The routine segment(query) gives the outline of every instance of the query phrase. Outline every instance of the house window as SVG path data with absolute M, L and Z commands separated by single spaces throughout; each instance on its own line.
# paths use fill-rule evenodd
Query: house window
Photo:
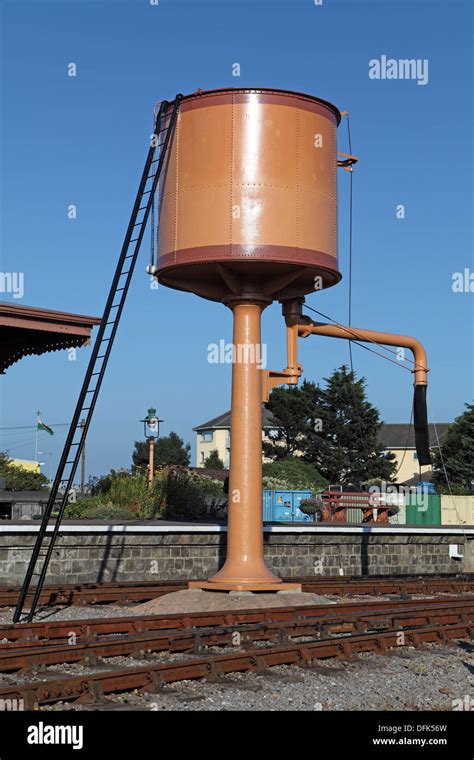
M 201 438 L 202 442 L 211 442 L 213 439 L 213 431 L 211 430 L 203 430 L 201 433 Z
M 202 450 L 200 453 L 201 464 L 204 465 L 205 461 L 205 454 Z
M 413 458 L 414 460 L 418 460 L 418 456 L 416 452 L 413 452 Z

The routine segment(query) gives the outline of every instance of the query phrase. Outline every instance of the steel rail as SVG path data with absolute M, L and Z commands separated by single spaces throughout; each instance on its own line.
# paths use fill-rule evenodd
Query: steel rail
M 411 576 L 403 576 L 395 578 L 380 576 L 370 578 L 353 576 L 354 577 L 297 578 L 285 579 L 301 583 L 304 591 L 332 595 L 358 594 L 363 595 L 390 593 L 428 593 L 437 592 L 454 593 L 474 591 L 474 576 L 465 577 Z M 187 583 L 183 581 L 139 582 L 131 582 L 92 584 L 62 584 L 58 586 L 45 586 L 42 591 L 40 600 L 43 605 L 76 605 L 87 604 L 144 602 L 167 593 L 187 588 Z M 18 594 L 18 589 L 13 587 L 0 587 L 0 607 L 12 606 L 15 602 Z
M 257 609 L 250 608 L 232 611 L 220 611 L 155 615 L 123 616 L 105 618 L 90 618 L 71 620 L 48 620 L 17 625 L 8 624 L 0 625 L 0 639 L 9 642 L 31 641 L 67 639 L 72 630 L 78 639 L 92 635 L 96 637 L 111 634 L 132 634 L 147 631 L 173 630 L 253 623 L 262 623 L 274 621 L 288 621 L 337 614 L 350 614 L 369 615 L 377 611 L 410 610 L 421 605 L 426 609 L 436 609 L 449 606 L 474 603 L 474 596 L 457 601 L 444 599 L 372 601 L 331 604 L 310 605 L 299 607 L 294 606 Z

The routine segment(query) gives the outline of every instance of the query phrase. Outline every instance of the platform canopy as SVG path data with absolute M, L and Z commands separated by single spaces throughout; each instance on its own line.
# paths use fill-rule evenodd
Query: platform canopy
M 93 326 L 100 324 L 101 318 L 26 306 L 10 303 L 0 302 L 0 374 L 4 374 L 7 368 L 27 355 L 39 355 L 47 352 L 62 350 L 73 347 L 86 346 L 89 342 Z

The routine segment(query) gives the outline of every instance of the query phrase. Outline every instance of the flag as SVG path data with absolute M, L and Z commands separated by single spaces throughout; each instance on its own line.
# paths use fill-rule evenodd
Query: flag
M 55 434 L 54 433 L 53 429 L 42 421 L 42 420 L 38 418 L 37 423 L 37 428 L 38 430 L 42 430 L 49 433 L 51 435 Z

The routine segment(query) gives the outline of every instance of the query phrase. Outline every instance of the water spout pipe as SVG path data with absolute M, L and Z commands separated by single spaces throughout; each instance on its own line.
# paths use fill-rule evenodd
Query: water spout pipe
M 349 340 L 353 339 L 359 341 L 406 348 L 412 352 L 414 365 L 414 419 L 415 441 L 419 465 L 431 464 L 426 398 L 428 369 L 426 352 L 420 341 L 413 337 L 366 329 L 316 322 L 307 316 L 302 314 L 303 298 L 283 301 L 283 313 L 287 327 L 287 338 L 288 344 L 292 343 L 291 354 L 296 359 L 295 335 L 305 338 L 312 334 Z

